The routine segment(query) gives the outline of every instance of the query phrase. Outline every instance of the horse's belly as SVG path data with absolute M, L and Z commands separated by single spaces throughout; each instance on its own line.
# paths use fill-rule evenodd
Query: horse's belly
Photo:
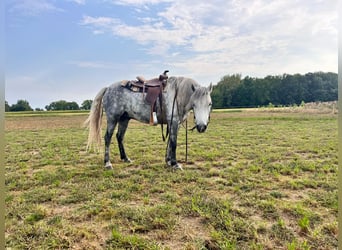
M 132 95 L 130 102 L 126 104 L 126 112 L 129 114 L 130 118 L 137 120 L 144 123 L 149 123 L 150 119 L 151 106 L 145 102 L 144 97 L 141 93 L 134 93 L 132 99 Z

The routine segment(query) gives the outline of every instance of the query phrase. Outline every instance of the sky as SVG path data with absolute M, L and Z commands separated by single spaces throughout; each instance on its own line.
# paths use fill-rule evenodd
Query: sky
M 170 76 L 184 76 L 192 78 L 204 86 L 208 86 L 211 82 L 215 85 L 224 75 L 239 74 L 252 77 L 264 77 L 268 75 L 276 75 L 315 72 L 338 72 L 338 0 L 214 0 L 210 1 L 194 0 L 7 0 L 5 4 L 5 98 L 11 106 L 21 99 L 27 100 L 33 108 L 43 108 L 56 100 L 76 101 L 80 106 L 84 100 L 93 99 L 99 90 L 103 87 L 124 79 L 134 79 L 138 74 L 148 78 L 156 77 L 167 68 Z

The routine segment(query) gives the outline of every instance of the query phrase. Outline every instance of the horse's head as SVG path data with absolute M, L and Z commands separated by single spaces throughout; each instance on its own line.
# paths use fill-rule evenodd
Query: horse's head
M 188 105 L 189 109 L 193 109 L 195 121 L 195 126 L 198 132 L 201 133 L 205 132 L 207 128 L 210 118 L 210 114 L 212 107 L 212 102 L 210 94 L 211 94 L 212 90 L 212 85 L 211 83 L 209 87 L 200 87 L 194 88 L 196 87 L 192 86 L 193 94 L 192 94 Z

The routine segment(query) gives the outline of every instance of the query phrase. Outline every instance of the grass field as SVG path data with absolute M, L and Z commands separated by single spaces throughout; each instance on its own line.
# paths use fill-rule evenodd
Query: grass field
M 131 121 L 125 140 L 127 153 L 134 163 L 120 163 L 116 144 L 112 145 L 113 171 L 103 170 L 103 153 L 85 152 L 87 132 L 81 125 L 86 118 L 85 114 L 70 115 L 61 113 L 54 115 L 7 115 L 5 124 L 6 188 L 6 247 L 12 249 L 234 249 L 337 249 L 337 167 L 337 114 L 319 114 L 281 110 L 270 112 L 266 110 L 242 110 L 213 112 L 207 133 L 189 132 L 189 162 L 183 165 L 184 171 L 173 171 L 164 165 L 165 144 L 161 141 L 160 127 L 152 127 Z M 179 133 L 178 160 L 185 161 L 185 131 L 183 127 Z

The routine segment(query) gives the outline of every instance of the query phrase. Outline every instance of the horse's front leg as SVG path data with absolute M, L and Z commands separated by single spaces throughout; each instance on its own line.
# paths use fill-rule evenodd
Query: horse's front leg
M 171 125 L 173 126 L 169 126 L 170 131 L 169 132 L 169 137 L 166 154 L 165 160 L 166 160 L 167 165 L 172 167 L 176 169 L 182 169 L 182 168 L 181 164 L 178 163 L 176 157 L 177 142 L 177 138 L 179 126 L 180 125 L 176 122 L 175 122 Z

